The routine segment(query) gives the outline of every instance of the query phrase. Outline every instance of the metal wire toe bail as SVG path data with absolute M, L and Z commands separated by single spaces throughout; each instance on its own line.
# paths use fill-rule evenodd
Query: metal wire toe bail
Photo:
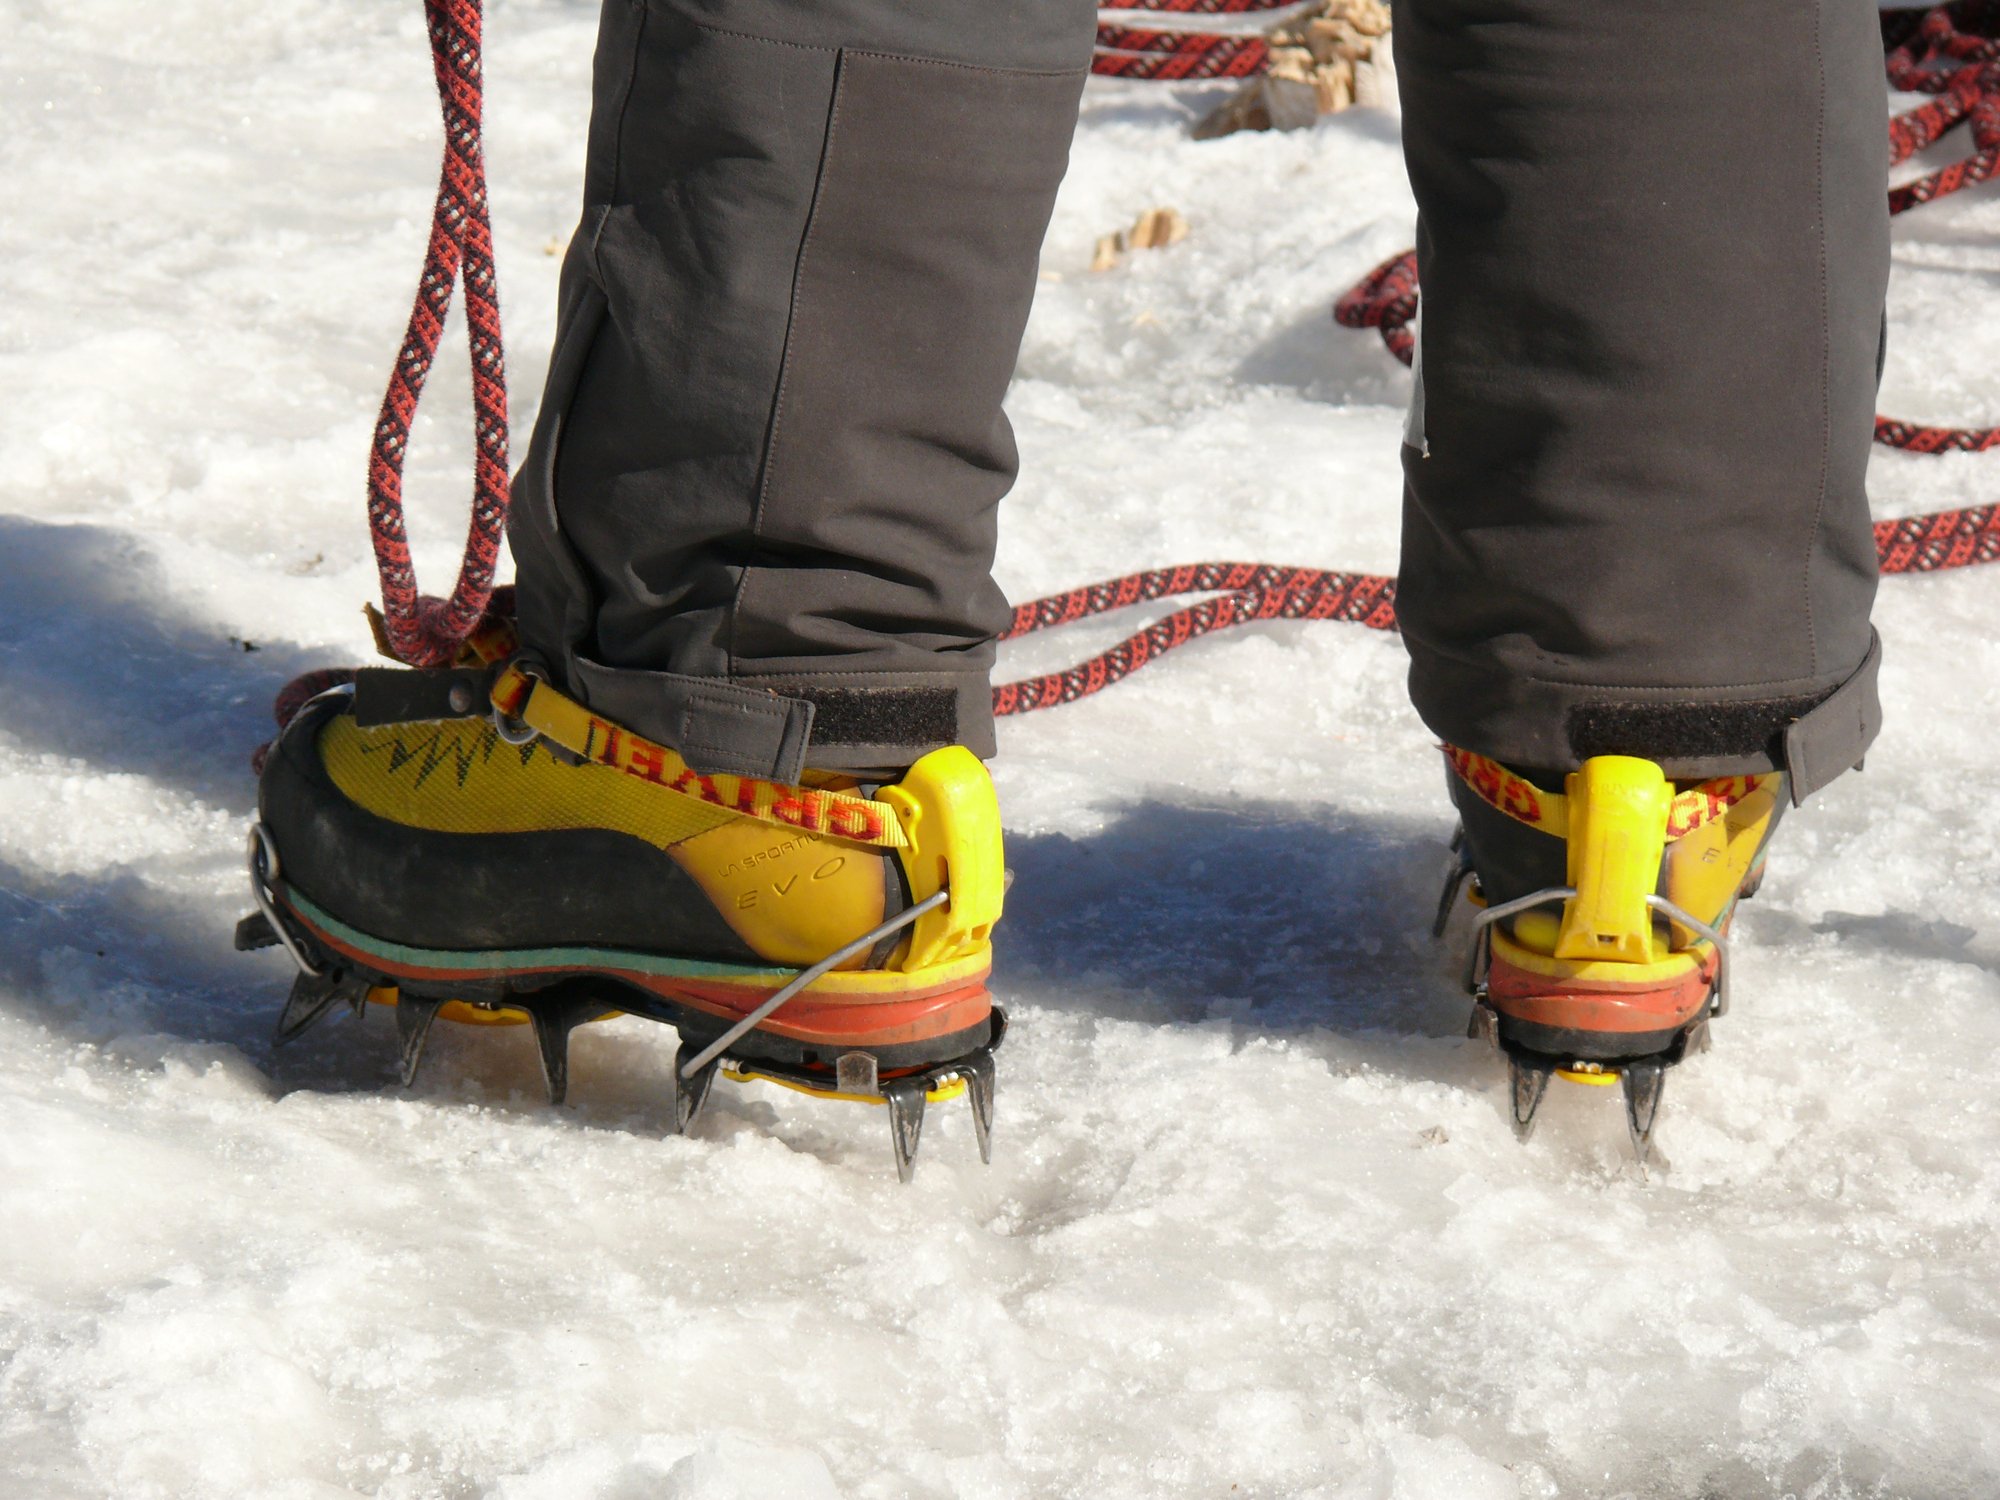
M 1495 923 L 1533 909 L 1574 899 L 1578 891 L 1566 886 L 1549 888 L 1487 908 L 1475 916 L 1464 981 L 1467 991 L 1477 996 L 1483 989 L 1491 963 L 1491 934 Z M 1648 893 L 1644 898 L 1648 907 L 1689 930 L 1712 945 L 1716 954 L 1716 975 L 1712 993 L 1711 1014 L 1718 1018 L 1728 1012 L 1728 945 L 1725 936 L 1714 926 L 1697 918 L 1662 894 Z
M 281 876 L 281 866 L 275 842 L 260 820 L 252 824 L 248 836 L 247 862 L 254 902 L 302 974 L 312 978 L 324 978 L 324 971 L 307 956 L 280 915 L 271 890 Z

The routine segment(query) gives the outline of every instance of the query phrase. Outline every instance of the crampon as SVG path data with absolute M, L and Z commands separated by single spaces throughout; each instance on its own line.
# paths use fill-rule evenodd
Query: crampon
M 567 1096 L 569 1039 L 575 1027 L 622 1013 L 665 1022 L 679 1033 L 672 1075 L 674 1129 L 685 1132 L 697 1121 L 717 1075 L 885 1109 L 900 1177 L 912 1177 L 927 1103 L 966 1096 L 982 1158 L 990 1160 L 995 1055 L 1006 1021 L 989 994 L 990 936 L 1005 890 L 997 806 L 984 766 L 960 747 L 933 752 L 893 784 L 863 789 L 850 778 L 808 774 L 805 786 L 694 772 L 676 754 L 590 712 L 513 657 L 508 662 L 431 672 L 368 671 L 295 713 L 265 758 L 248 861 L 257 910 L 238 924 L 238 948 L 283 947 L 299 971 L 277 1027 L 286 1042 L 342 1007 L 393 1006 L 403 1082 L 413 1083 L 435 1021 L 531 1026 L 551 1102 Z
M 1490 1042 L 1508 1061 L 1511 1116 L 1518 1138 L 1529 1139 L 1552 1079 L 1622 1089 L 1630 1143 L 1642 1167 L 1649 1160 L 1667 1073 L 1708 1046 L 1710 1023 L 1728 1012 L 1728 932 L 1738 903 L 1761 883 L 1767 842 L 1782 813 L 1786 778 L 1780 773 L 1729 777 L 1677 787 L 1650 760 L 1597 756 L 1566 777 L 1527 776 L 1471 753 L 1447 748 L 1454 799 L 1462 817 L 1433 930 L 1441 936 L 1463 891 L 1475 911 L 1464 981 L 1474 1001 L 1467 1035 Z

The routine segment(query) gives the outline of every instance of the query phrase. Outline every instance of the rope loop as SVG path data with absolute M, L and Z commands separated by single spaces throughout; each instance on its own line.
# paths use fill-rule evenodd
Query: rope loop
M 416 667 L 450 665 L 488 608 L 508 509 L 508 427 L 504 352 L 482 140 L 481 0 L 424 0 L 443 126 L 444 152 L 425 260 L 412 312 L 375 427 L 368 475 L 368 519 L 380 580 L 385 638 L 397 659 Z M 464 286 L 476 443 L 474 498 L 463 558 L 452 594 L 444 599 L 420 594 L 409 547 L 402 484 L 412 425 L 439 348 L 456 289 Z

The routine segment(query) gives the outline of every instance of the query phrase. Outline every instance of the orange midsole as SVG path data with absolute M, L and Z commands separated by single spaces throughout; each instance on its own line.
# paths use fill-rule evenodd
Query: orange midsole
M 1523 970 L 1495 953 L 1488 976 L 1487 1000 L 1503 1015 L 1524 1022 L 1556 1028 L 1609 1033 L 1645 1033 L 1683 1027 L 1697 1019 L 1706 1009 L 1716 971 L 1716 959 L 1712 951 L 1700 965 L 1690 964 L 1681 976 L 1667 984 L 1621 984 L 1615 981 L 1573 980 L 1551 989 L 1551 977 Z
M 759 1029 L 804 1043 L 832 1047 L 868 1047 L 916 1043 L 974 1027 L 991 1015 L 990 967 L 940 983 L 926 984 L 914 974 L 909 985 L 886 992 L 817 994 L 809 987 L 760 1024 Z M 591 970 L 730 1023 L 740 1019 L 784 985 L 786 978 L 729 980 L 673 977 L 608 967 Z M 294 909 L 291 914 L 323 944 L 374 971 L 397 978 L 444 984 L 578 971 L 558 966 L 481 971 L 437 968 L 400 962 L 356 947 L 319 928 Z

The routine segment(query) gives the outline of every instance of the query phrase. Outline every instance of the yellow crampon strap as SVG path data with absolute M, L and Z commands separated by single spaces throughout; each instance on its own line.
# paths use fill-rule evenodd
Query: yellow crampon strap
M 1442 750 L 1453 771 L 1475 795 L 1506 816 L 1557 838 L 1568 838 L 1571 820 L 1566 796 L 1540 789 L 1495 761 L 1454 746 L 1443 745 Z M 1668 805 L 1666 839 L 1670 843 L 1723 816 L 1729 809 L 1749 797 L 1767 777 L 1748 775 L 1718 778 L 1674 795 Z
M 853 794 L 796 786 L 757 778 L 697 772 L 671 750 L 600 717 L 516 665 L 499 674 L 491 693 L 491 704 L 501 719 L 523 725 L 578 757 L 619 770 L 669 791 L 772 824 L 873 847 L 904 848 L 910 844 L 901 821 L 890 804 Z

